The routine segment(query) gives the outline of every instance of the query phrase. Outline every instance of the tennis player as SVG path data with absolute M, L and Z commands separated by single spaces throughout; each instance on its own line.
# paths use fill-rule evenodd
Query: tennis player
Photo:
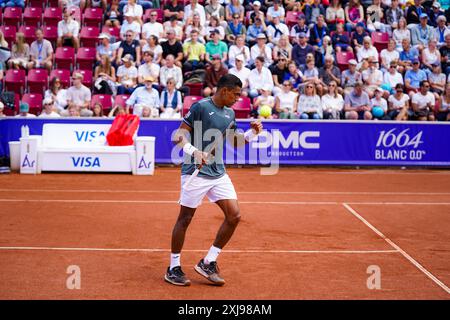
M 227 73 L 219 79 L 216 92 L 212 97 L 206 98 L 194 104 L 184 118 L 175 136 L 175 141 L 183 150 L 189 161 L 185 161 L 182 166 L 181 179 L 180 212 L 172 233 L 170 265 L 165 275 L 165 280 L 172 284 L 180 286 L 189 286 L 191 282 L 185 275 L 181 268 L 180 257 L 185 238 L 185 234 L 197 208 L 201 203 L 205 195 L 220 207 L 224 214 L 225 218 L 208 253 L 194 268 L 197 272 L 215 285 L 221 286 L 226 283 L 219 273 L 219 269 L 216 261 L 223 247 L 228 243 L 240 220 L 240 213 L 236 193 L 233 185 L 225 170 L 222 154 L 223 138 L 232 139 L 235 146 L 243 145 L 254 139 L 262 130 L 262 125 L 259 121 L 251 122 L 249 130 L 244 133 L 236 132 L 235 113 L 230 107 L 236 102 L 241 95 L 242 83 L 238 77 Z M 191 180 L 187 182 L 196 169 L 196 164 L 201 164 L 201 168 L 197 176 L 193 176 Z M 212 153 L 215 159 L 210 162 Z M 212 134 L 213 138 L 205 139 Z

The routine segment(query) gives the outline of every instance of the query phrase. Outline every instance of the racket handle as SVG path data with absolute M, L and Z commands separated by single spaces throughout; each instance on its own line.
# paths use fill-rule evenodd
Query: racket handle
M 185 183 L 183 187 L 185 189 L 187 189 L 191 183 L 194 178 L 199 174 L 201 167 L 200 165 L 198 168 L 196 168 L 194 172 L 189 177 Z

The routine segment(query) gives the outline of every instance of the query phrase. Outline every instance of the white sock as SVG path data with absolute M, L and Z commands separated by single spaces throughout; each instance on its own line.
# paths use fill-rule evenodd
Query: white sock
M 173 268 L 181 265 L 180 263 L 180 259 L 181 253 L 179 253 L 175 254 L 171 253 L 170 258 L 170 269 L 174 269 Z
M 217 258 L 221 251 L 221 249 L 214 246 L 211 246 L 211 247 L 208 252 L 208 253 L 204 259 L 205 264 L 210 264 L 208 263 L 213 262 L 217 260 Z

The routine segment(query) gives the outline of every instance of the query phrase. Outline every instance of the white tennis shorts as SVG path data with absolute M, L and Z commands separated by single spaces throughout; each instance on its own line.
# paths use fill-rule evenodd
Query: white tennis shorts
M 227 174 L 224 174 L 223 176 L 217 179 L 209 179 L 196 176 L 185 189 L 184 185 L 191 175 L 181 175 L 181 191 L 179 204 L 190 208 L 197 208 L 201 203 L 205 195 L 207 196 L 210 202 L 215 202 L 219 200 L 232 199 L 237 199 L 237 195 L 231 180 Z

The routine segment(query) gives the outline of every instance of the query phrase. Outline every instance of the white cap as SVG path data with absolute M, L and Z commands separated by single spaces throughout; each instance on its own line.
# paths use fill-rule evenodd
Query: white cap
M 4 105 L 0 100 L 0 110 L 3 110 L 4 109 Z
M 45 98 L 43 101 L 43 105 L 48 104 L 53 104 L 53 100 L 50 98 Z
M 253 6 L 257 5 L 257 6 L 261 7 L 261 2 L 259 1 L 254 1 L 253 4 Z
M 348 63 L 353 65 L 357 65 L 357 61 L 354 59 L 350 59 L 348 62 Z
M 243 62 L 245 61 L 244 56 L 241 54 L 240 54 L 236 56 L 235 59 Z

